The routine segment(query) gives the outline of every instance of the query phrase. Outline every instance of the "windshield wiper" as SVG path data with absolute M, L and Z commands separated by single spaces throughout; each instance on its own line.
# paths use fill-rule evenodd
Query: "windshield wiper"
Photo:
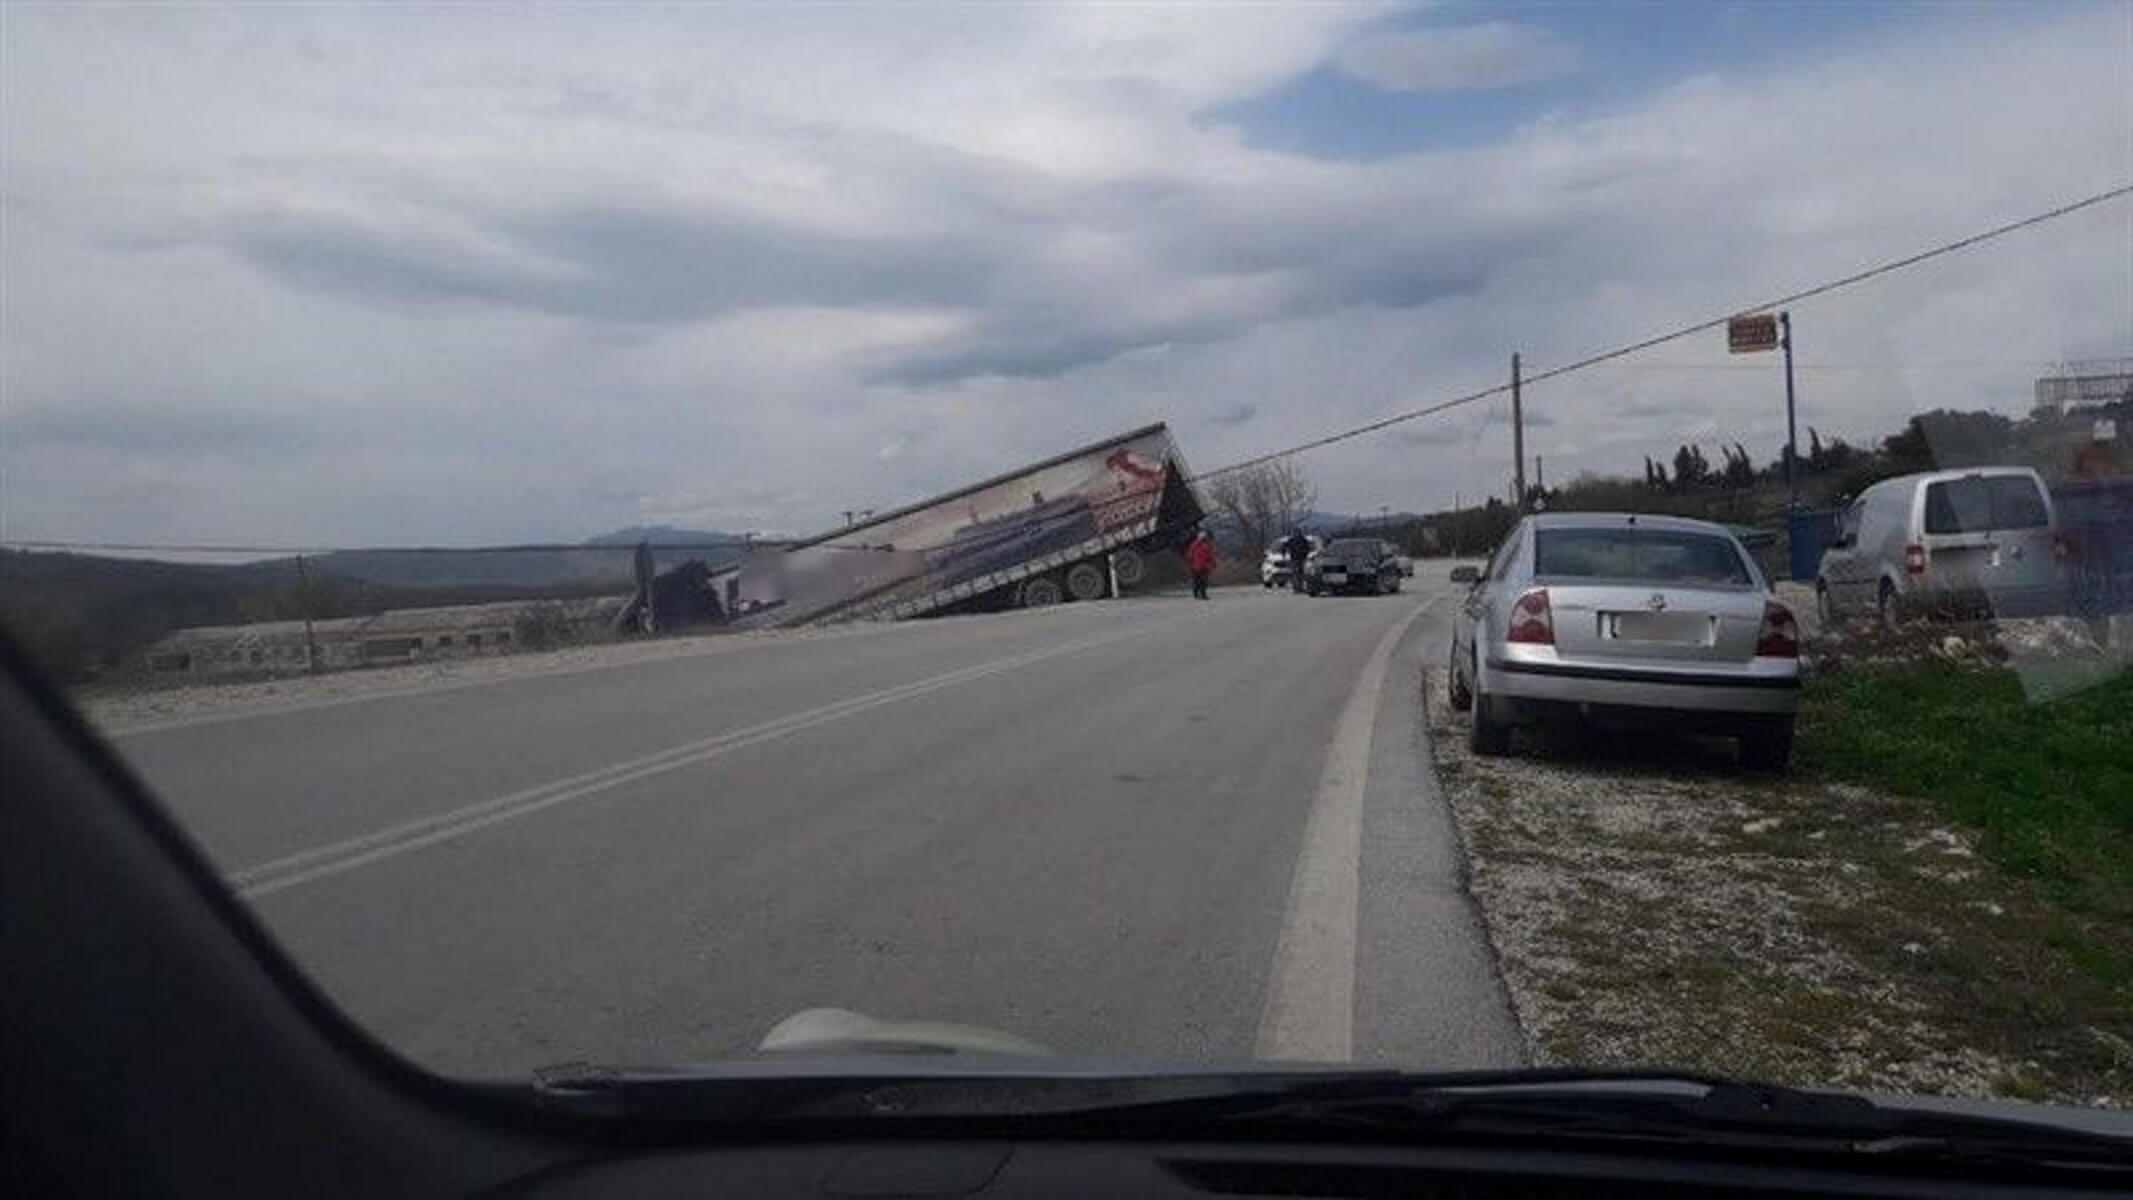
M 1483 1137 L 1729 1149 L 1810 1150 L 1885 1157 L 2133 1169 L 2133 1134 L 2121 1136 L 2029 1120 L 1879 1104 L 1862 1096 L 1796 1089 L 1699 1072 L 1562 1068 L 1434 1073 L 1279 1068 L 1155 1074 L 1047 1073 L 1042 1062 L 1003 1072 L 954 1061 L 915 1071 L 909 1061 L 835 1064 L 795 1074 L 794 1064 L 742 1061 L 711 1070 L 637 1072 L 588 1067 L 553 1068 L 536 1078 L 536 1095 L 545 1106 L 652 1122 L 761 1122 L 951 1120 L 1030 1123 L 1046 1133 L 1128 1136 L 1359 1136 L 1398 1141 Z

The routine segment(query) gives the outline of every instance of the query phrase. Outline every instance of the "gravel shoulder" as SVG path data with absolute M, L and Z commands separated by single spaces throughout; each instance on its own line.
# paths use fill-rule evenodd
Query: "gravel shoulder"
M 2122 996 L 2083 973 L 2050 944 L 2060 915 L 2039 888 L 1996 868 L 1928 802 L 1845 784 L 1742 773 L 1727 742 L 1605 736 L 1519 738 L 1513 757 L 1477 760 L 1465 748 L 1466 719 L 1446 703 L 1441 670 L 1426 679 L 1431 750 L 1469 860 L 1471 884 L 1535 1064 L 1682 1065 L 1778 1081 L 1893 1091 L 2133 1107 L 2133 1031 Z

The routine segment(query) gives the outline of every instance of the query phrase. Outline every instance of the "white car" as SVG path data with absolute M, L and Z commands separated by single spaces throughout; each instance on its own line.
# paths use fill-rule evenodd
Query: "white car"
M 1483 569 L 1455 567 L 1451 580 L 1472 585 L 1461 610 L 1454 614 L 1448 695 L 1454 710 L 1471 710 L 1470 748 L 1479 755 L 1505 754 L 1512 726 L 1555 720 L 1631 724 L 1738 737 L 1742 761 L 1748 766 L 1781 770 L 1790 757 L 1800 687 L 1798 627 L 1791 612 L 1771 598 L 1764 577 L 1738 540 L 1720 524 L 1623 512 L 1527 516 L 1511 531 Z
M 1270 588 L 1288 586 L 1290 582 L 1291 566 L 1286 550 L 1281 542 L 1277 542 L 1266 550 L 1261 562 L 1260 573 L 1263 587 Z M 1322 543 L 1319 537 L 1307 536 L 1314 554 L 1319 549 Z

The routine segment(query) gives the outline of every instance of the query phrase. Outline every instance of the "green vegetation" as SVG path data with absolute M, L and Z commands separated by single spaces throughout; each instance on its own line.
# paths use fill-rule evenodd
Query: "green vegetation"
M 2133 670 L 2060 700 L 2032 701 L 2014 671 L 1925 662 L 1883 667 L 1854 667 L 1813 678 L 1805 695 L 1795 762 L 1803 772 L 1929 799 L 1950 818 L 1978 830 L 1983 853 L 2011 873 L 2035 880 L 2066 914 L 2049 937 L 2091 974 L 2114 984 L 2133 985 Z

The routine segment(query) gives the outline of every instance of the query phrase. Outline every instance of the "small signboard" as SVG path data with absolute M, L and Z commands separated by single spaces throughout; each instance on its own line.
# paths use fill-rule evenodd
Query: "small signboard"
M 1745 353 L 1771 350 L 1779 347 L 1778 321 L 1775 315 L 1765 313 L 1739 316 L 1729 319 L 1727 328 L 1729 351 L 1733 353 Z

